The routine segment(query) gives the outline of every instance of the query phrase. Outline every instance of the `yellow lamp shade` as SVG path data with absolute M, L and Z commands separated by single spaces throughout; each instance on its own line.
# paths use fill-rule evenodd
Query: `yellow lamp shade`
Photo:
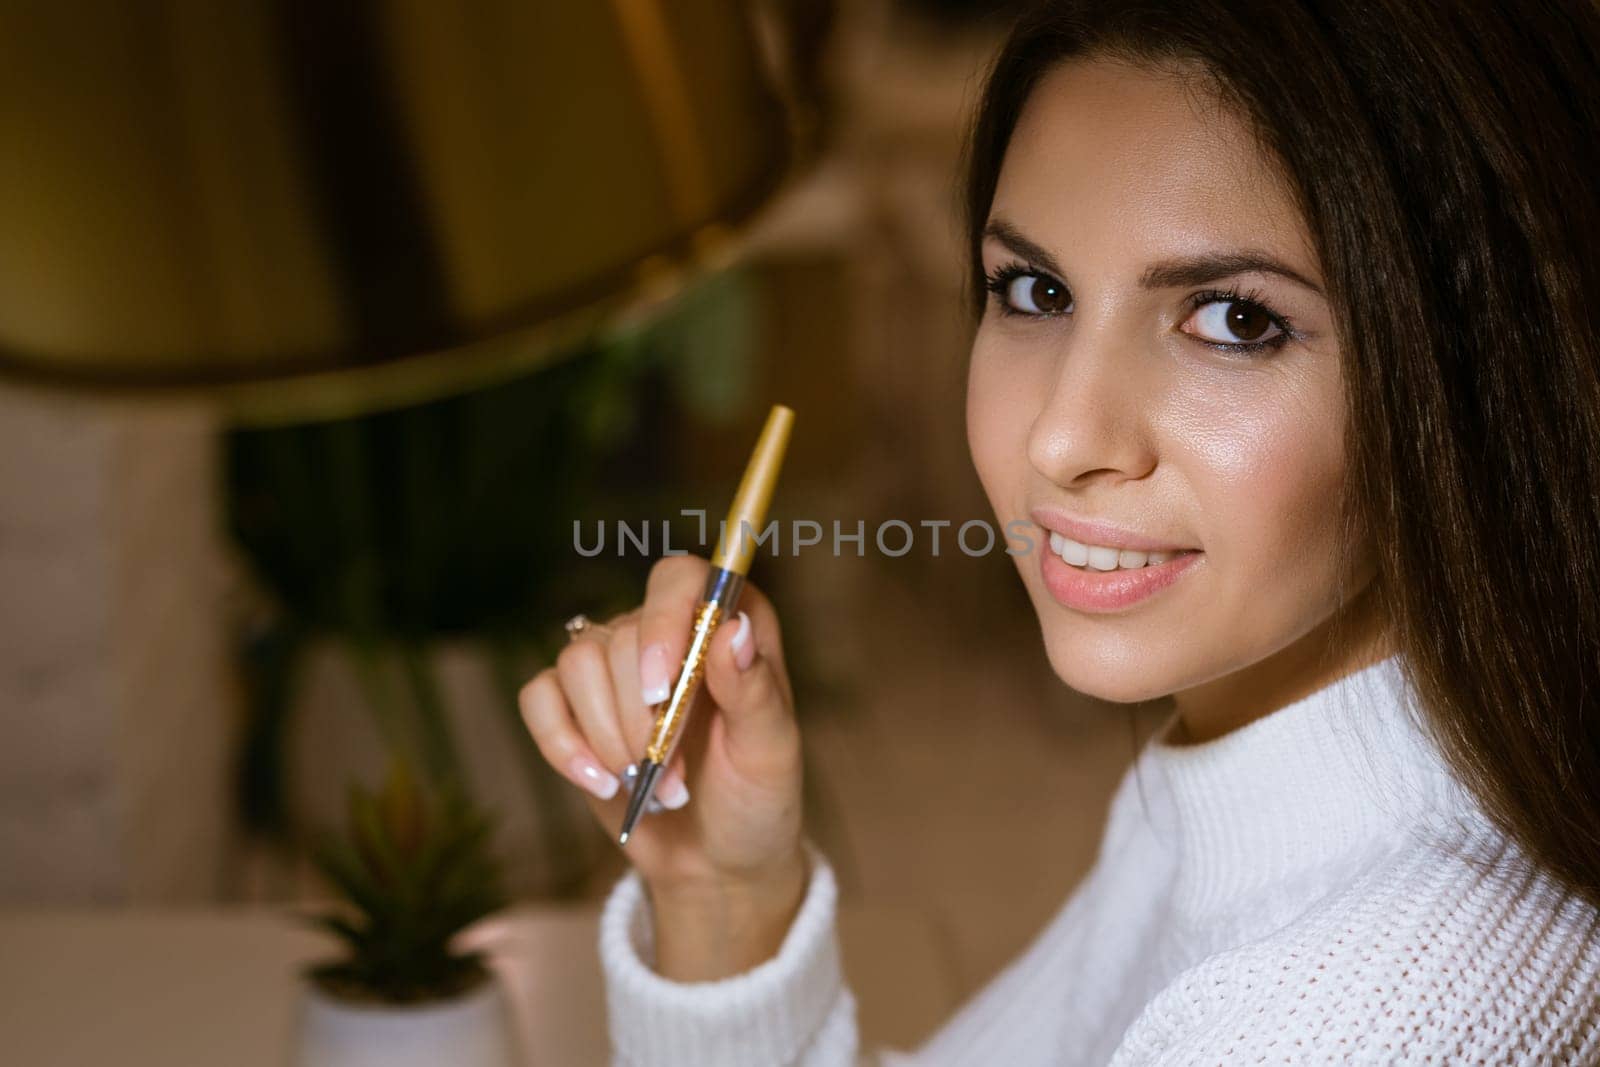
M 0 373 L 11 379 L 83 389 L 210 392 L 247 420 L 336 413 L 429 395 L 535 362 L 647 284 L 651 272 L 694 264 L 773 193 L 797 160 L 791 116 L 765 62 L 746 2 L 726 0 L 137 0 L 125 3 L 0 3 Z

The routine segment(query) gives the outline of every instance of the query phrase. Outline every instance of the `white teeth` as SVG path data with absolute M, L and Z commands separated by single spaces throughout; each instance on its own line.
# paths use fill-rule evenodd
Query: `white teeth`
M 1096 570 L 1107 571 L 1117 569 L 1119 562 L 1119 551 L 1113 548 L 1098 546 L 1088 546 L 1087 554 L 1089 567 Z
M 1157 565 L 1168 561 L 1183 553 L 1177 551 L 1147 552 L 1132 550 L 1121 550 L 1106 546 L 1093 546 L 1077 542 L 1051 530 L 1049 537 L 1050 549 L 1070 565 L 1104 571 L 1119 569 L 1136 569 L 1149 565 Z

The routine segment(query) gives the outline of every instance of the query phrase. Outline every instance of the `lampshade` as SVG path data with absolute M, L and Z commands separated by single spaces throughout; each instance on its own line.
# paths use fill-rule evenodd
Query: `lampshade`
M 797 163 L 794 116 L 774 79 L 746 1 L 713 0 L 137 0 L 79 3 L 0 1 L 0 366 L 6 378 L 75 389 L 212 394 L 246 422 L 335 414 L 425 397 L 534 364 L 598 321 L 723 250 L 733 229 L 773 193 Z

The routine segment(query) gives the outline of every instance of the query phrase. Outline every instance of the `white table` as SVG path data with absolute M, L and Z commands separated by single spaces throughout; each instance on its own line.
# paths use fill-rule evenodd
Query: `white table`
M 308 961 L 330 955 L 334 942 L 282 913 L 258 910 L 163 911 L 141 910 L 54 911 L 0 910 L 0 1062 L 16 1067 L 286 1067 L 294 1037 L 298 969 Z M 598 917 L 596 909 L 539 907 L 512 910 L 479 931 L 509 989 L 531 1067 L 584 1067 L 608 1063 L 603 988 L 595 949 Z M 929 921 L 901 911 L 845 908 L 839 920 L 845 965 L 858 1000 L 863 1028 L 873 1039 L 904 1048 L 930 1032 L 957 1005 L 953 972 Z

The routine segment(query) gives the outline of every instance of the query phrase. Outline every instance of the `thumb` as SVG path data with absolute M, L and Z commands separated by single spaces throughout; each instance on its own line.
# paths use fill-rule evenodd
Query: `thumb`
M 773 657 L 762 651 L 775 636 L 758 633 L 753 619 L 741 610 L 729 623 L 719 627 L 710 644 L 706 669 L 706 687 L 723 714 L 728 743 L 737 751 L 753 754 L 793 744 L 796 728 L 787 687 L 781 680 Z

